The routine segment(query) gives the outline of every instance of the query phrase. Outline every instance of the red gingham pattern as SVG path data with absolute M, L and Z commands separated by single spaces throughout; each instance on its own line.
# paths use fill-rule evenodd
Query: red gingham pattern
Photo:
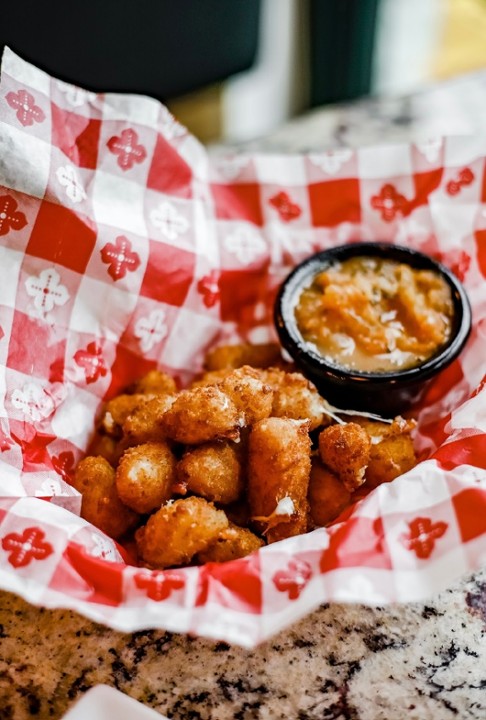
M 486 137 L 450 137 L 417 144 L 312 153 L 306 156 L 233 155 L 210 160 L 201 146 L 156 102 L 148 98 L 93 94 L 55 80 L 5 50 L 0 91 L 0 467 L 0 586 L 41 605 L 70 607 L 94 619 L 126 631 L 152 626 L 222 639 L 251 647 L 325 600 L 383 603 L 421 599 L 486 562 L 486 367 Z M 277 543 L 237 562 L 162 572 L 133 567 L 128 552 L 78 517 L 80 498 L 67 482 L 86 447 L 100 403 L 138 375 L 157 365 L 185 383 L 200 367 L 206 350 L 217 342 L 243 338 L 259 342 L 273 337 L 272 306 L 276 287 L 295 264 L 317 250 L 360 239 L 398 242 L 429 253 L 453 269 L 465 284 L 473 306 L 474 328 L 464 355 L 431 386 L 419 415 L 418 449 L 424 460 L 409 473 L 361 500 L 332 527 Z

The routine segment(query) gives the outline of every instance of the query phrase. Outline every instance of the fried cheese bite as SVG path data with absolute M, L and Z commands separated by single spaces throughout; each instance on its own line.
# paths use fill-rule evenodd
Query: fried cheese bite
M 361 419 L 356 420 L 365 430 L 371 438 L 371 444 L 370 459 L 365 474 L 367 487 L 373 488 L 383 483 L 391 481 L 414 467 L 417 461 L 411 434 L 416 425 L 415 421 L 396 417 L 392 424 L 383 423 Z
M 139 521 L 139 515 L 123 504 L 117 493 L 115 479 L 115 470 L 105 458 L 101 457 L 88 456 L 81 460 L 76 469 L 72 485 L 82 494 L 81 516 L 111 537 L 117 539 L 129 530 L 133 529 Z
M 299 420 L 310 420 L 310 431 L 329 423 L 328 417 L 324 413 L 324 402 L 314 385 L 298 372 L 289 373 L 277 368 L 271 368 L 263 372 L 264 381 L 274 390 L 272 416 L 277 417 L 287 417 Z
M 136 407 L 134 411 L 127 416 L 122 425 L 123 436 L 128 445 L 135 445 L 148 442 L 158 442 L 165 438 L 161 423 L 161 419 L 174 402 L 176 395 L 162 394 L 154 397 Z
M 370 460 L 371 440 L 367 432 L 357 423 L 349 422 L 350 423 L 332 425 L 324 429 L 319 435 L 319 452 L 322 462 L 335 473 L 348 491 L 352 492 L 365 482 L 365 473 Z
M 264 368 L 269 367 L 281 360 L 281 353 L 280 346 L 276 343 L 268 343 L 264 344 L 246 344 L 224 345 L 215 348 L 206 355 L 204 366 L 206 370 L 211 371 L 227 368 L 237 368 L 247 365 L 257 368 Z
M 238 453 L 234 446 L 226 442 L 215 442 L 198 446 L 187 450 L 177 465 L 177 476 L 179 487 L 185 487 L 187 491 L 203 497 L 208 500 L 223 504 L 229 504 L 239 499 L 243 490 L 243 473 Z
M 202 387 L 219 384 L 221 380 L 222 380 L 233 372 L 233 368 L 223 368 L 223 369 L 205 372 L 201 375 L 194 379 L 190 385 L 190 389 L 197 387 Z
M 153 369 L 128 387 L 127 392 L 133 393 L 154 394 L 173 394 L 177 392 L 177 388 L 175 380 L 165 372 Z
M 310 457 L 311 443 L 308 432 L 309 426 L 308 422 L 285 418 L 270 417 L 259 422 L 253 426 L 249 438 L 248 495 L 252 518 L 265 535 L 269 543 L 307 531 L 307 495 L 311 462 Z
M 241 558 L 257 550 L 265 545 L 264 541 L 262 540 L 249 530 L 238 526 L 230 522 L 228 528 L 223 531 L 215 542 L 208 547 L 205 551 L 198 553 L 197 558 L 200 563 L 213 562 L 225 562 Z
M 125 449 L 124 445 L 118 440 L 109 435 L 103 434 L 97 431 L 92 439 L 87 451 L 87 456 L 100 456 L 106 459 L 112 467 L 116 467 Z
M 115 397 L 106 403 L 100 426 L 105 433 L 113 437 L 117 438 L 121 437 L 122 432 L 121 428 L 127 416 L 135 410 L 139 406 L 153 397 L 152 395 L 138 394 L 122 394 Z
M 259 371 L 246 365 L 241 368 L 235 369 L 217 384 L 222 391 L 226 393 L 234 403 L 238 410 L 243 413 L 245 420 L 245 424 L 252 425 L 260 420 L 269 417 L 272 411 L 273 399 L 274 394 L 272 388 L 263 382 Z
M 338 517 L 351 502 L 351 494 L 337 477 L 336 475 L 327 468 L 323 466 L 319 458 L 313 457 L 312 462 L 309 485 L 308 499 L 309 499 L 311 519 L 315 527 L 320 527 L 325 526 Z
M 227 395 L 215 386 L 195 388 L 183 391 L 177 396 L 174 402 L 161 419 L 161 427 L 166 437 L 183 444 L 196 445 L 215 440 L 224 439 L 236 440 L 239 436 L 240 428 L 244 426 L 244 417 Z
M 195 555 L 206 551 L 218 538 L 222 532 L 228 528 L 228 520 L 224 512 L 202 498 L 191 497 L 169 502 L 149 517 L 146 525 L 138 531 L 135 536 L 139 554 L 143 561 L 151 567 L 161 569 L 189 564 Z
M 157 509 L 171 497 L 173 484 L 175 480 L 176 460 L 169 446 L 163 442 L 150 442 L 130 448 L 124 453 L 116 470 L 116 487 L 119 497 L 123 503 L 140 514 L 145 514 Z

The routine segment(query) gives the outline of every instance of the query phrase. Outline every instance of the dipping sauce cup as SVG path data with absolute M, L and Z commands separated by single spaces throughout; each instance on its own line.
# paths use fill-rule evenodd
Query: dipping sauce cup
M 418 401 L 433 378 L 455 360 L 465 345 L 471 330 L 471 309 L 466 293 L 461 283 L 447 268 L 423 253 L 388 243 L 363 242 L 340 246 L 312 255 L 295 268 L 282 284 L 275 303 L 275 321 L 280 340 L 299 368 L 316 386 L 330 404 L 343 409 L 367 411 L 387 418 L 403 412 Z

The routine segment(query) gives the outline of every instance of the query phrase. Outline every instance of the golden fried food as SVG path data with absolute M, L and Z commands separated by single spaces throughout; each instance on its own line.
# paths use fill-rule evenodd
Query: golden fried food
M 103 419 L 92 441 L 91 455 L 78 465 L 73 484 L 82 494 L 82 516 L 112 536 L 136 543 L 140 563 L 157 569 L 206 562 L 224 562 L 242 557 L 265 545 L 333 522 L 355 499 L 382 482 L 387 482 L 416 465 L 411 432 L 416 423 L 398 418 L 391 424 L 353 417 L 351 422 L 339 424 L 340 410 L 333 415 L 314 385 L 281 358 L 277 345 L 219 347 L 208 356 L 207 369 L 187 390 L 177 391 L 175 382 L 163 372 L 153 370 L 106 404 Z M 311 449 L 310 430 L 320 428 L 318 457 Z M 127 535 L 142 523 L 142 515 L 149 515 L 145 526 Z
M 243 472 L 237 450 L 228 442 L 215 442 L 208 444 L 204 444 L 188 450 L 177 465 L 177 477 L 180 487 L 186 487 L 188 491 L 212 501 L 223 504 L 229 504 L 239 499 L 243 490 Z
M 248 494 L 252 518 L 257 521 L 256 528 L 263 528 L 269 543 L 307 531 L 307 495 L 311 462 L 310 457 L 311 442 L 308 434 L 309 422 L 272 417 L 261 421 L 252 428 L 249 440 Z
M 87 456 L 100 456 L 106 459 L 112 467 L 116 467 L 125 448 L 121 442 L 109 435 L 103 434 L 97 431 L 92 439 L 87 451 Z
M 223 369 L 205 372 L 199 376 L 191 383 L 190 388 L 210 386 L 219 384 L 222 380 L 233 372 L 233 368 L 223 368 Z
M 176 460 L 169 446 L 163 442 L 152 442 L 139 445 L 128 449 L 123 455 L 116 470 L 116 487 L 119 497 L 124 504 L 139 513 L 144 514 L 157 509 L 171 497 L 173 484 L 175 480 Z
M 116 539 L 135 527 L 139 520 L 139 516 L 121 502 L 117 493 L 115 481 L 115 470 L 105 458 L 101 457 L 88 456 L 81 460 L 76 469 L 72 485 L 82 494 L 82 501 L 81 516 L 89 522 L 96 526 L 112 538 Z
M 274 390 L 272 416 L 279 417 L 287 417 L 299 420 L 310 420 L 310 431 L 329 423 L 328 416 L 324 414 L 324 402 L 314 385 L 310 382 L 300 373 L 287 373 L 277 368 L 271 368 L 263 372 L 264 381 Z
M 311 520 L 316 527 L 324 526 L 336 519 L 351 502 L 351 494 L 337 477 L 336 475 L 327 468 L 323 466 L 319 458 L 313 458 L 310 476 L 308 500 L 309 498 Z
M 192 383 L 191 387 L 217 386 L 231 398 L 237 408 L 243 413 L 246 425 L 250 425 L 270 415 L 272 411 L 273 397 L 272 388 L 264 382 L 264 376 L 262 370 L 246 365 L 235 369 L 227 368 L 205 373 L 197 380 Z
M 126 441 L 127 445 L 136 445 L 141 443 L 162 441 L 165 437 L 161 423 L 161 419 L 166 412 L 172 405 L 175 399 L 175 395 L 162 394 L 151 398 L 151 399 L 137 406 L 134 411 L 127 416 L 122 425 L 123 436 Z
M 135 410 L 139 406 L 154 396 L 142 394 L 122 394 L 115 397 L 106 403 L 101 421 L 101 427 L 104 432 L 109 435 L 116 438 L 121 437 L 121 428 L 127 416 Z
M 228 519 L 223 511 L 216 509 L 214 505 L 201 498 L 190 497 L 170 502 L 163 506 L 155 513 L 150 516 L 145 527 L 136 533 L 137 547 L 142 560 L 151 567 L 160 569 L 188 564 L 197 553 L 205 552 L 228 526 Z
M 350 422 L 342 425 L 336 424 L 324 429 L 319 436 L 319 452 L 322 462 L 335 473 L 350 493 L 365 482 L 365 473 L 370 459 L 371 445 L 371 439 L 365 430 L 356 423 Z
M 416 465 L 417 460 L 414 449 L 411 433 L 416 425 L 415 421 L 405 420 L 400 417 L 396 417 L 392 424 L 388 424 L 361 419 L 356 421 L 364 428 L 371 438 L 371 447 L 370 458 L 366 472 L 366 487 L 373 488 L 384 482 L 389 482 L 411 469 Z
M 165 372 L 157 370 L 151 370 L 145 375 L 130 386 L 127 391 L 132 393 L 155 394 L 174 394 L 178 390 L 174 379 Z
M 275 343 L 269 343 L 265 344 L 249 344 L 223 345 L 215 348 L 206 355 L 205 362 L 205 370 L 212 371 L 227 368 L 237 368 L 247 365 L 257 368 L 264 368 L 269 367 L 281 360 L 281 353 L 280 346 Z
M 369 419 L 365 417 L 353 416 L 352 421 L 358 424 L 365 429 L 372 439 L 372 444 L 377 444 L 385 438 L 405 434 L 411 435 L 417 424 L 416 420 L 412 419 L 406 419 L 400 416 L 395 417 L 392 422 L 383 422 Z
M 222 531 L 218 539 L 212 544 L 205 551 L 198 553 L 197 558 L 200 563 L 213 562 L 225 562 L 241 558 L 257 550 L 265 545 L 264 541 L 262 540 L 249 530 L 238 526 L 230 522 L 228 528 Z
M 164 433 L 168 438 L 180 443 L 194 445 L 221 439 L 229 439 L 236 440 L 239 436 L 240 429 L 244 424 L 243 414 L 238 410 L 228 396 L 215 386 L 196 388 L 184 391 L 179 394 L 174 402 L 161 419 L 161 426 Z
M 416 464 L 417 460 L 415 454 L 411 437 L 407 433 L 386 438 L 379 444 L 372 446 L 370 461 L 366 473 L 366 481 L 368 487 L 373 487 L 385 482 L 389 482 L 413 468 Z
M 242 368 L 236 369 L 226 376 L 217 386 L 232 400 L 235 405 L 243 414 L 247 425 L 251 425 L 265 418 L 269 417 L 272 412 L 273 398 L 274 394 L 272 388 L 262 381 L 260 372 L 248 366 L 243 366 Z

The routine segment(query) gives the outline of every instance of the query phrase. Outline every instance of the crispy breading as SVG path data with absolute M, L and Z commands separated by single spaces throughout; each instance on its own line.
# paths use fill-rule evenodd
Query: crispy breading
M 106 404 L 103 419 L 91 443 L 92 455 L 78 465 L 73 483 L 83 495 L 82 515 L 114 538 L 120 538 L 142 522 L 141 516 L 149 514 L 146 525 L 138 529 L 135 540 L 141 564 L 156 568 L 174 567 L 194 562 L 223 562 L 242 557 L 264 545 L 331 523 L 358 497 L 380 483 L 390 481 L 416 464 L 411 434 L 416 422 L 398 417 L 390 424 L 352 416 L 350 422 L 341 424 L 336 416 L 330 417 L 327 406 L 314 385 L 280 358 L 275 360 L 275 346 L 236 346 L 218 348 L 208 356 L 208 369 L 186 390 L 176 392 L 174 381 L 163 372 L 152 371 Z M 311 452 L 310 430 L 320 429 L 318 451 Z
M 177 388 L 175 380 L 165 372 L 154 369 L 150 371 L 127 388 L 127 392 L 133 393 L 154 394 L 167 394 L 171 395 L 177 392 Z
M 213 442 L 192 448 L 185 452 L 177 467 L 177 478 L 180 487 L 186 487 L 187 491 L 221 504 L 229 504 L 239 499 L 243 490 L 243 473 L 238 453 L 234 445 L 226 442 Z
M 308 434 L 309 422 L 272 417 L 261 421 L 252 428 L 249 440 L 248 493 L 252 518 L 259 518 L 256 527 L 265 531 L 269 543 L 307 531 L 307 496 L 310 468 L 310 454 L 311 442 Z M 289 512 L 276 513 L 280 501 L 289 498 Z
M 233 368 L 223 368 L 223 369 L 205 372 L 201 374 L 194 379 L 190 385 L 190 388 L 210 386 L 211 385 L 217 385 L 226 377 L 233 372 Z
M 241 428 L 244 424 L 243 414 L 238 410 L 228 396 L 215 386 L 199 387 L 181 392 L 172 405 L 162 417 L 161 424 L 164 434 L 169 438 L 177 442 L 187 444 L 199 444 L 220 439 L 237 439 Z
M 310 506 L 310 513 L 313 524 L 317 527 L 324 526 L 336 519 L 341 513 L 350 503 L 352 499 L 351 494 L 345 487 L 335 474 L 331 472 L 328 468 L 324 467 L 319 458 L 313 456 L 310 476 L 308 497 Z
M 122 503 L 117 493 L 115 481 L 115 470 L 105 458 L 101 457 L 88 456 L 81 460 L 76 469 L 72 485 L 82 494 L 82 501 L 81 516 L 111 537 L 117 539 L 129 530 L 134 528 L 139 521 L 139 515 L 134 512 Z
M 169 446 L 163 442 L 152 442 L 139 445 L 128 449 L 123 455 L 116 470 L 116 486 L 118 494 L 124 504 L 141 514 L 145 514 L 157 509 L 167 500 L 171 497 L 173 484 L 175 480 L 176 460 Z
M 87 456 L 99 456 L 104 457 L 114 468 L 118 463 L 120 458 L 126 448 L 124 446 L 121 441 L 111 436 L 96 431 L 91 441 L 87 450 Z
M 122 394 L 115 397 L 106 403 L 100 425 L 101 429 L 107 434 L 117 438 L 121 437 L 123 423 L 129 414 L 133 412 L 137 407 L 151 399 L 152 395 L 140 394 Z
M 281 353 L 280 346 L 276 343 L 267 343 L 265 344 L 246 344 L 222 345 L 209 352 L 206 356 L 204 365 L 206 370 L 210 371 L 219 370 L 225 368 L 237 368 L 247 365 L 257 368 L 264 368 L 269 367 L 281 360 Z
M 371 439 L 365 430 L 356 423 L 350 422 L 343 425 L 337 424 L 325 428 L 319 435 L 319 451 L 322 462 L 336 474 L 348 491 L 352 492 L 365 482 L 365 473 L 370 459 L 371 445 Z
M 217 386 L 230 397 L 238 409 L 244 414 L 245 424 L 250 425 L 270 415 L 272 410 L 273 398 L 272 388 L 264 382 L 264 374 L 262 370 L 247 365 L 234 369 L 229 368 L 205 373 L 197 380 L 192 383 L 191 387 Z
M 198 553 L 197 558 L 200 563 L 213 562 L 225 562 L 244 557 L 265 545 L 264 541 L 249 530 L 238 526 L 230 522 L 228 528 L 222 531 L 218 539 L 212 544 L 205 551 Z
M 371 438 L 371 447 L 370 458 L 365 476 L 366 480 L 366 487 L 373 488 L 384 482 L 389 482 L 416 466 L 417 461 L 411 434 L 416 425 L 415 420 L 406 420 L 398 417 L 390 424 L 361 419 L 355 419 L 362 426 Z
M 128 445 L 135 445 L 147 442 L 156 442 L 164 440 L 165 436 L 162 428 L 161 421 L 162 417 L 172 405 L 176 396 L 168 394 L 162 394 L 154 397 L 136 407 L 134 411 L 127 416 L 122 425 L 123 435 Z
M 262 381 L 261 372 L 248 366 L 244 366 L 234 370 L 218 383 L 218 387 L 229 396 L 236 406 L 243 414 L 247 425 L 251 425 L 271 415 L 272 409 L 274 392 L 271 387 Z
M 171 502 L 163 506 L 156 512 L 150 516 L 145 527 L 136 533 L 136 540 L 139 553 L 143 561 L 153 568 L 165 568 L 189 564 L 196 554 L 206 551 L 217 539 L 228 526 L 228 519 L 223 511 L 216 509 L 214 505 L 201 498 L 190 497 Z
M 323 413 L 324 401 L 313 384 L 300 373 L 296 372 L 289 373 L 277 368 L 271 368 L 263 372 L 264 381 L 274 390 L 272 410 L 271 414 L 275 417 L 287 417 L 299 420 L 310 420 L 310 431 L 329 423 L 329 417 Z

